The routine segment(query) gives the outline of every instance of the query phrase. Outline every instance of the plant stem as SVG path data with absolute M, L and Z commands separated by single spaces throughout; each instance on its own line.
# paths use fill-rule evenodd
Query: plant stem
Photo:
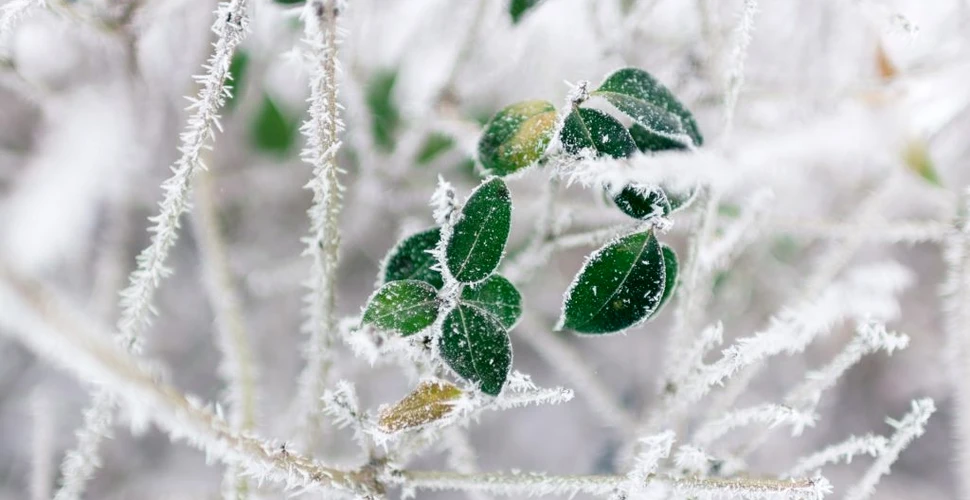
M 305 41 L 309 47 L 310 80 L 309 117 L 301 129 L 308 142 L 301 158 L 313 167 L 313 176 L 307 187 L 313 191 L 313 203 L 308 212 L 311 223 L 310 236 L 304 239 L 307 245 L 305 253 L 313 258 L 308 285 L 309 291 L 305 299 L 307 319 L 302 328 L 310 335 L 305 354 L 308 363 L 300 377 L 299 410 L 302 414 L 303 437 L 309 445 L 316 441 L 323 407 L 322 399 L 328 380 L 329 371 L 333 361 L 331 357 L 337 323 L 335 308 L 335 297 L 340 241 L 339 218 L 342 207 L 342 186 L 339 180 L 340 170 L 336 162 L 336 152 L 340 146 L 339 135 L 343 127 L 339 114 L 338 91 L 338 20 L 342 3 L 335 0 L 316 0 L 307 2 L 303 14 L 305 29 Z
M 218 210 L 212 187 L 212 173 L 203 170 L 195 179 L 195 190 L 196 212 L 193 227 L 200 254 L 206 291 L 215 316 L 216 332 L 216 343 L 222 355 L 219 372 L 228 389 L 227 403 L 230 413 L 230 421 L 234 429 L 242 431 L 250 430 L 255 426 L 256 384 L 255 363 L 241 307 L 241 301 L 228 265 L 229 259 L 227 246 L 218 223 Z M 241 500 L 248 496 L 248 481 L 230 468 L 227 472 L 224 485 L 232 494 L 231 498 Z

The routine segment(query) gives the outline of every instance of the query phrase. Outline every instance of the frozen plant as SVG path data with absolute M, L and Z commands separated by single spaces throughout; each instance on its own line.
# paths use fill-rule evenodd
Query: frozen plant
M 210 4 L 169 0 L 5 1 L 0 10 L 0 115 L 37 131 L 33 143 L 0 133 L 0 428 L 29 430 L 0 444 L 0 498 L 441 498 L 544 497 L 632 499 L 967 497 L 969 488 L 947 486 L 967 478 L 970 419 L 965 383 L 970 276 L 967 177 L 946 165 L 966 164 L 964 141 L 951 139 L 970 109 L 966 37 L 949 18 L 970 22 L 970 8 L 951 6 L 936 18 L 906 14 L 913 2 L 794 3 L 628 0 L 489 1 L 231 0 L 219 2 L 202 35 Z M 912 37 L 926 17 L 946 43 L 901 48 L 894 36 Z M 29 410 L 7 417 L 8 392 L 30 390 Z M 46 37 L 58 37 L 65 67 L 50 63 Z M 938 407 L 955 420 L 951 430 L 934 414 Z M 134 230 L 149 212 L 148 236 Z M 872 426 L 887 413 L 890 433 Z M 949 362 L 944 375 L 929 353 Z M 187 109 L 172 106 L 188 92 Z

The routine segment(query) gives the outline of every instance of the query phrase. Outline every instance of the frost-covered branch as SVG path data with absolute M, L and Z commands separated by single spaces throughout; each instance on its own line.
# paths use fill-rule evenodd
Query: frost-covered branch
M 30 489 L 31 500 L 49 500 L 51 487 L 54 478 L 53 473 L 54 441 L 55 421 L 52 403 L 48 395 L 41 391 L 34 393 L 32 401 L 32 420 L 33 428 L 32 437 Z
M 55 500 L 75 500 L 81 498 L 88 482 L 96 470 L 101 467 L 100 445 L 103 439 L 111 437 L 111 432 L 114 422 L 112 411 L 116 404 L 114 396 L 107 391 L 98 391 L 93 394 L 92 404 L 83 412 L 83 424 L 75 433 L 77 440 L 77 446 L 68 451 L 61 466 L 62 484 L 55 496 Z
M 857 456 L 866 455 L 877 457 L 885 452 L 888 441 L 885 437 L 871 434 L 867 434 L 863 436 L 853 436 L 842 442 L 832 445 L 799 460 L 795 466 L 783 475 L 783 477 L 794 477 L 810 473 L 817 470 L 826 465 L 842 462 L 849 463 Z
M 17 25 L 32 11 L 39 8 L 46 8 L 47 4 L 46 0 L 11 0 L 0 7 L 0 60 L 7 59 L 7 54 L 6 41 L 12 33 Z
M 672 416 L 677 415 L 690 404 L 699 400 L 713 388 L 745 369 L 756 366 L 769 357 L 784 353 L 791 355 L 801 352 L 821 334 L 830 330 L 833 325 L 847 318 L 895 316 L 899 309 L 894 295 L 910 281 L 909 273 L 894 263 L 874 264 L 858 270 L 843 281 L 833 285 L 814 301 L 803 301 L 784 310 L 771 320 L 769 327 L 749 337 L 739 339 L 730 347 L 724 350 L 721 358 L 710 365 L 706 365 L 687 376 L 672 394 L 666 394 L 662 406 L 652 413 L 645 429 L 656 429 Z
M 935 412 L 935 405 L 932 399 L 927 398 L 913 401 L 911 405 L 911 411 L 900 420 L 887 419 L 887 423 L 895 429 L 895 433 L 889 438 L 884 450 L 863 476 L 861 480 L 851 488 L 845 496 L 845 500 L 865 500 L 871 496 L 881 477 L 889 473 L 891 465 L 896 461 L 902 450 L 918 437 L 924 433 L 926 424 L 931 415 Z
M 622 500 L 626 498 L 639 498 L 647 486 L 650 476 L 655 473 L 662 460 L 666 459 L 669 455 L 676 437 L 674 431 L 665 431 L 665 432 L 640 439 L 638 445 L 640 450 L 634 459 L 633 466 L 627 475 L 627 479 L 622 487 L 622 491 L 614 495 L 614 500 Z
M 770 429 L 783 424 L 792 426 L 792 436 L 800 435 L 806 427 L 814 427 L 818 417 L 815 413 L 810 411 L 806 412 L 789 406 L 767 403 L 743 409 L 729 412 L 717 419 L 705 423 L 697 432 L 694 438 L 694 442 L 702 446 L 706 446 L 734 429 L 758 423 L 767 425 Z
M 373 430 L 374 424 L 371 417 L 361 409 L 355 386 L 346 380 L 342 380 L 337 383 L 335 390 L 326 390 L 322 398 L 324 412 L 332 417 L 337 427 L 351 429 L 355 440 L 361 449 L 367 450 L 369 455 L 373 455 L 373 450 L 367 437 Z
M 758 234 L 759 230 L 763 227 L 762 220 L 769 211 L 773 196 L 770 191 L 764 190 L 756 193 L 744 204 L 741 217 L 730 226 L 726 228 L 723 235 L 706 248 L 702 249 L 701 258 L 701 263 L 709 273 L 724 269 L 735 259 Z
M 229 93 L 226 81 L 235 49 L 243 39 L 248 29 L 247 0 L 232 0 L 218 4 L 212 29 L 218 38 L 213 44 L 214 49 L 204 68 L 206 72 L 194 78 L 201 88 L 189 108 L 190 113 L 185 131 L 180 136 L 180 156 L 172 167 L 173 175 L 163 183 L 163 200 L 159 203 L 160 213 L 151 218 L 153 225 L 148 231 L 153 234 L 150 245 L 137 257 L 137 267 L 130 277 L 130 284 L 121 294 L 121 315 L 116 336 L 125 348 L 134 353 L 141 352 L 141 334 L 149 325 L 154 308 L 152 302 L 160 281 L 172 272 L 165 263 L 169 252 L 177 240 L 180 216 L 188 209 L 192 177 L 197 170 L 205 168 L 201 157 L 204 149 L 220 127 L 218 113 Z M 58 500 L 76 500 L 83 492 L 84 486 L 99 462 L 97 458 L 99 443 L 111 426 L 111 398 L 103 394 L 95 394 L 94 405 L 85 412 L 85 427 L 78 431 L 79 443 L 77 449 L 69 451 L 62 466 L 64 485 L 57 495 Z M 70 472 L 78 476 L 68 477 Z
M 304 26 L 304 42 L 307 46 L 306 62 L 310 76 L 309 117 L 301 129 L 306 139 L 306 146 L 302 153 L 302 159 L 313 167 L 312 177 L 307 186 L 313 193 L 313 203 L 308 212 L 310 223 L 310 235 L 303 240 L 307 246 L 304 254 L 312 258 L 310 276 L 306 283 L 309 290 L 305 298 L 307 318 L 302 328 L 310 336 L 305 351 L 307 364 L 300 378 L 299 405 L 307 440 L 313 441 L 318 430 L 321 401 L 327 382 L 336 327 L 335 296 L 340 239 L 339 224 L 343 188 L 338 177 L 341 171 L 336 162 L 336 154 L 340 144 L 339 134 L 343 130 L 338 99 L 338 75 L 340 70 L 338 57 L 339 35 L 338 20 L 345 6 L 342 0 L 313 0 L 307 2 L 302 15 Z
M 152 234 L 151 243 L 137 258 L 137 268 L 131 275 L 130 284 L 122 293 L 122 311 L 118 326 L 119 334 L 124 342 L 136 353 L 140 351 L 140 336 L 150 322 L 150 315 L 154 312 L 153 299 L 160 281 L 171 273 L 165 262 L 178 237 L 179 219 L 188 209 L 192 177 L 198 169 L 205 169 L 202 159 L 203 150 L 221 127 L 219 123 L 219 111 L 230 94 L 226 81 L 231 61 L 236 48 L 243 39 L 248 29 L 247 0 L 231 0 L 219 4 L 212 30 L 217 36 L 212 54 L 204 67 L 206 73 L 194 77 L 201 89 L 188 108 L 190 114 L 185 131 L 180 135 L 179 157 L 172 167 L 173 175 L 162 184 L 164 194 L 159 206 L 160 212 L 150 219 L 154 224 L 148 230 Z
M 226 403 L 230 413 L 230 421 L 236 430 L 248 430 L 254 428 L 256 417 L 256 379 L 255 364 L 241 306 L 241 301 L 228 265 L 228 249 L 218 224 L 218 211 L 212 187 L 212 175 L 207 171 L 202 171 L 195 178 L 196 217 L 193 221 L 195 240 L 198 244 L 206 291 L 215 316 L 216 342 L 222 356 L 219 371 L 227 391 Z M 240 500 L 246 497 L 249 483 L 229 469 L 224 480 L 224 489 L 228 492 L 233 492 L 232 498 Z
M 864 357 L 883 349 L 890 355 L 896 350 L 905 349 L 909 343 L 909 336 L 887 331 L 883 324 L 862 323 L 856 327 L 856 335 L 844 349 L 830 362 L 825 366 L 818 370 L 810 372 L 806 375 L 806 379 L 786 396 L 786 403 L 793 406 L 804 408 L 816 408 L 822 392 L 834 386 L 841 376 Z
M 874 220 L 863 223 L 856 221 L 846 223 L 800 218 L 796 219 L 776 218 L 769 218 L 760 222 L 766 232 L 790 234 L 807 238 L 838 239 L 857 237 L 866 242 L 897 243 L 909 243 L 942 242 L 951 229 L 948 225 L 932 220 Z
M 752 36 L 755 16 L 758 10 L 758 0 L 744 0 L 743 5 L 735 35 L 737 39 L 731 55 L 730 70 L 724 100 L 724 139 L 731 134 L 733 128 L 735 111 L 740 92 L 744 82 L 744 66 Z
M 689 240 L 687 261 L 676 293 L 678 298 L 674 312 L 674 326 L 667 341 L 666 354 L 664 360 L 664 373 L 667 380 L 662 384 L 665 391 L 672 387 L 670 383 L 674 374 L 683 368 L 679 365 L 688 357 L 685 350 L 689 349 L 692 343 L 690 336 L 695 330 L 699 311 L 703 311 L 710 297 L 710 274 L 705 267 L 703 254 L 710 241 L 717 222 L 717 208 L 720 201 L 719 195 L 711 189 L 703 189 L 698 196 L 703 203 L 700 210 L 695 216 L 695 223 Z
M 230 465 L 238 466 L 244 474 L 254 479 L 277 482 L 289 488 L 344 490 L 366 496 L 379 488 L 371 475 L 365 471 L 345 471 L 323 466 L 309 458 L 281 448 L 276 444 L 236 430 L 212 408 L 160 381 L 122 348 L 110 342 L 100 327 L 90 323 L 71 305 L 37 283 L 18 276 L 0 266 L 0 333 L 13 337 L 37 354 L 71 372 L 80 379 L 96 385 L 120 398 L 123 404 L 135 415 L 151 419 L 168 433 L 173 440 L 183 439 L 189 444 Z
M 395 472 L 389 481 L 402 485 L 407 492 L 422 489 L 436 491 L 480 491 L 502 496 L 525 497 L 536 497 L 548 495 L 571 495 L 585 493 L 602 497 L 610 495 L 626 480 L 626 476 L 602 475 L 580 476 L 560 476 L 538 473 L 494 473 L 466 474 L 446 472 L 412 470 Z M 743 478 L 708 478 L 690 477 L 682 478 L 654 475 L 649 478 L 650 484 L 655 484 L 681 496 L 704 499 L 731 496 L 752 499 L 766 499 L 782 497 L 793 499 L 819 499 L 832 490 L 825 478 L 786 480 Z
M 944 298 L 943 307 L 945 331 L 947 335 L 948 367 L 951 388 L 955 395 L 954 427 L 957 440 L 959 444 L 956 448 L 958 459 L 960 486 L 964 495 L 970 494 L 970 387 L 968 383 L 970 375 L 970 310 L 970 212 L 966 212 L 970 205 L 970 189 L 964 192 L 961 205 L 962 213 L 958 216 L 953 228 L 946 238 L 943 259 L 947 266 L 946 280 L 941 291 Z

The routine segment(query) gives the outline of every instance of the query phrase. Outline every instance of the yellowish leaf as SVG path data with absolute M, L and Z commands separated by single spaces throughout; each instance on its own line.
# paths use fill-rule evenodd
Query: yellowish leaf
M 421 383 L 413 392 L 392 406 L 382 411 L 379 417 L 379 426 L 383 431 L 391 433 L 422 426 L 446 417 L 453 409 L 452 403 L 460 397 L 462 393 L 460 389 L 449 383 L 442 381 L 427 381 Z

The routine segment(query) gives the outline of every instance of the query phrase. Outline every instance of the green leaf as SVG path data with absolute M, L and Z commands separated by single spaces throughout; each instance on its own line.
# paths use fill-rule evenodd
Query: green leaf
M 903 159 L 906 166 L 912 171 L 928 182 L 933 185 L 942 187 L 942 183 L 930 155 L 926 142 L 921 140 L 912 140 L 907 145 L 903 152 Z
M 679 264 L 676 254 L 672 248 L 665 244 L 661 244 L 661 249 L 663 256 L 665 272 L 665 281 L 664 290 L 660 301 L 657 307 L 651 317 L 661 310 L 665 304 L 669 301 L 677 287 L 679 271 Z
M 467 304 L 475 306 L 495 316 L 506 329 L 511 329 L 517 322 L 522 312 L 521 301 L 521 295 L 512 283 L 500 275 L 492 275 L 479 284 L 468 286 L 463 289 L 461 295 L 461 302 Z
M 232 87 L 230 96 L 226 100 L 225 107 L 228 112 L 234 109 L 237 101 L 241 95 L 244 88 L 243 86 L 250 60 L 248 53 L 242 50 L 237 50 L 233 56 L 230 64 L 229 73 L 229 85 Z
M 644 186 L 632 184 L 625 187 L 613 197 L 614 202 L 620 210 L 629 216 L 638 219 L 645 220 L 659 215 L 663 216 L 671 213 L 671 205 L 664 190 L 655 186 Z
M 439 303 L 436 289 L 425 282 L 414 280 L 402 280 L 387 283 L 371 296 L 363 316 L 363 322 L 371 324 L 383 329 L 399 332 L 405 336 L 420 332 L 432 324 L 437 319 Z
M 509 11 L 513 24 L 517 24 L 527 12 L 540 4 L 544 0 L 511 0 L 509 6 Z
M 438 245 L 440 238 L 440 230 L 437 226 L 430 229 L 414 234 L 402 240 L 391 250 L 385 260 L 383 272 L 383 278 L 385 282 L 389 282 L 401 280 L 417 280 L 425 282 L 439 289 L 443 286 L 443 279 L 440 271 L 431 268 L 438 262 L 430 252 Z
M 499 111 L 486 125 L 478 145 L 479 159 L 485 171 L 489 174 L 503 176 L 508 175 L 531 165 L 541 158 L 552 138 L 556 122 L 556 109 L 550 102 L 534 100 L 513 104 Z
M 678 192 L 672 192 L 666 188 L 655 186 L 648 186 L 632 184 L 626 186 L 612 198 L 621 211 L 633 218 L 646 219 L 652 214 L 654 205 L 659 204 L 662 209 L 662 215 L 667 215 L 688 205 L 693 198 L 696 189 L 686 193 Z M 639 151 L 646 153 L 669 150 L 682 150 L 686 148 L 683 144 L 668 138 L 652 133 L 639 124 L 635 123 L 628 129 Z
M 447 243 L 445 254 L 447 267 L 455 279 L 463 283 L 474 283 L 484 280 L 496 269 L 503 254 L 510 230 L 511 218 L 511 197 L 506 185 L 500 178 L 493 178 L 482 183 L 470 196 L 463 207 L 459 218 Z
M 703 138 L 692 115 L 676 98 L 671 92 L 647 72 L 636 68 L 623 68 L 609 75 L 597 90 L 591 94 L 603 97 L 621 111 L 629 116 L 652 133 L 671 135 L 688 134 L 696 146 L 702 145 Z
M 416 162 L 420 165 L 425 165 L 431 162 L 436 158 L 450 149 L 455 145 L 454 139 L 450 136 L 439 133 L 432 133 L 426 139 L 416 156 Z
M 575 155 L 586 149 L 590 149 L 596 152 L 597 156 L 606 155 L 616 158 L 628 157 L 635 152 L 637 148 L 630 134 L 622 124 L 611 116 L 599 110 L 587 108 L 577 108 L 570 113 L 565 120 L 560 135 L 563 147 L 567 153 Z
M 662 299 L 666 280 L 662 249 L 651 230 L 628 235 L 609 243 L 592 254 L 574 281 L 566 295 L 560 326 L 588 334 L 601 334 L 619 331 L 634 326 L 648 318 L 651 313 L 657 309 Z
M 638 123 L 633 123 L 629 130 L 632 137 L 639 150 L 644 153 L 674 150 L 684 150 L 688 148 L 682 143 L 673 139 L 656 134 L 646 128 Z
M 284 155 L 290 152 L 294 144 L 298 130 L 298 119 L 294 117 L 288 117 L 283 112 L 268 95 L 264 94 L 262 104 L 254 122 L 251 132 L 252 141 L 256 148 L 265 152 Z
M 451 369 L 465 380 L 478 384 L 482 392 L 495 396 L 499 394 L 507 378 L 512 360 L 511 342 L 505 328 L 494 316 L 474 306 L 460 303 L 444 319 L 441 335 L 439 339 L 439 351 L 442 358 Z
M 366 102 L 372 118 L 372 133 L 376 147 L 383 152 L 388 153 L 394 150 L 396 142 L 396 135 L 401 122 L 399 110 L 393 98 L 393 91 L 396 83 L 397 71 L 385 70 L 376 73 L 368 83 L 366 90 Z

